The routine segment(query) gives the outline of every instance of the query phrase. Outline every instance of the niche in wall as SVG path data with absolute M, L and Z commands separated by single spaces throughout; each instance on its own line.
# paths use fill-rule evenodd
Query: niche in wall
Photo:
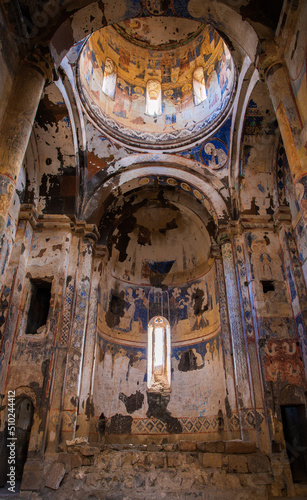
M 36 334 L 40 328 L 46 324 L 49 311 L 51 294 L 51 282 L 42 280 L 30 280 L 30 290 L 31 296 L 26 329 L 26 334 Z

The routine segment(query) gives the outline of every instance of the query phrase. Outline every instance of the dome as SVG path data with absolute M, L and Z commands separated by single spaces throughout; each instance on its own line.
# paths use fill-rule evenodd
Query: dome
M 133 19 L 98 30 L 87 39 L 81 52 L 78 64 L 78 86 L 82 101 L 90 119 L 108 135 L 134 149 L 180 149 L 212 133 L 221 123 L 229 111 L 235 86 L 235 74 L 233 61 L 227 46 L 217 32 L 209 24 L 205 25 L 191 20 L 156 17 Z

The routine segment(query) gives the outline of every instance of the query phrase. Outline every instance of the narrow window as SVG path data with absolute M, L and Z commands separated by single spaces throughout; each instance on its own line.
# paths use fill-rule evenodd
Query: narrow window
M 146 114 L 152 116 L 157 116 L 162 114 L 162 98 L 161 85 L 159 81 L 151 79 L 147 81 L 146 90 Z
M 207 97 L 206 86 L 205 88 L 204 70 L 202 66 L 198 66 L 195 70 L 193 74 L 193 83 L 194 105 L 198 105 L 205 101 Z
M 161 392 L 170 391 L 171 373 L 171 364 L 170 359 L 171 355 L 170 350 L 170 326 L 168 321 L 163 316 L 156 316 L 151 319 L 148 325 L 148 389 L 152 392 Z
M 31 293 L 31 297 L 26 330 L 26 334 L 36 334 L 39 328 L 46 324 L 49 311 L 50 302 L 51 294 L 51 283 L 46 281 L 36 280 L 30 280 Z
M 116 81 L 117 77 L 116 72 L 116 66 L 113 60 L 109 58 L 106 58 L 105 63 L 104 71 L 104 75 L 102 85 L 102 90 L 107 96 L 113 100 L 114 100 L 115 96 L 116 86 Z

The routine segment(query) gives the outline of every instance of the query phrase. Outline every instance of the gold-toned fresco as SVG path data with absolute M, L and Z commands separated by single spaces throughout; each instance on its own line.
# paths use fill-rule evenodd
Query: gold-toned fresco
M 202 25 L 201 31 L 197 22 L 196 34 L 188 39 L 187 43 L 177 43 L 175 47 L 162 49 L 147 43 L 147 49 L 139 44 L 140 36 L 136 27 L 135 44 L 132 36 L 133 28 L 129 29 L 129 41 L 121 36 L 125 31 L 109 27 L 95 32 L 84 46 L 79 62 L 79 79 L 81 95 L 85 104 L 104 125 L 120 134 L 143 141 L 154 142 L 150 135 L 165 142 L 197 134 L 218 119 L 229 103 L 233 92 L 234 82 L 234 66 L 229 50 L 216 31 L 209 25 Z M 153 81 L 161 87 L 160 96 L 161 102 L 148 111 L 152 103 L 149 98 L 148 84 Z M 112 64 L 112 76 L 110 76 L 110 60 Z M 135 24 L 133 19 L 130 26 Z

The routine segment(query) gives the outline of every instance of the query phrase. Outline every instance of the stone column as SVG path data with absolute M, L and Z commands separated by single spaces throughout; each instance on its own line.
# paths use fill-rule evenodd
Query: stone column
M 8 275 L 12 277 L 3 288 L 0 302 L 1 310 L 0 320 L 1 324 L 0 329 L 0 394 L 5 394 L 11 356 L 16 334 L 16 327 L 19 315 L 22 287 L 25 278 L 27 265 L 31 249 L 33 230 L 29 221 L 20 219 L 8 269 Z
M 79 273 L 75 284 L 77 292 L 68 348 L 66 373 L 63 392 L 63 406 L 61 428 L 61 437 L 62 441 L 74 439 L 75 435 L 80 393 L 81 377 L 84 358 L 85 335 L 87 327 L 92 275 L 92 266 L 93 240 L 85 236 L 84 239 L 80 239 L 80 248 Z
M 267 54 L 261 58 L 260 69 L 260 74 L 265 80 L 267 84 L 276 115 L 292 176 L 298 200 L 305 223 L 307 223 L 307 159 L 305 146 L 302 140 L 302 135 L 303 126 L 297 108 L 287 69 L 282 59 L 280 59 L 275 46 L 269 46 L 267 50 Z
M 238 233 L 233 237 L 236 266 L 238 278 L 238 284 L 241 298 L 242 316 L 242 321 L 245 334 L 246 344 L 246 352 L 252 385 L 251 389 L 254 405 L 254 421 L 258 445 L 263 451 L 270 452 L 269 442 L 270 443 L 267 421 L 264 404 L 264 390 L 259 357 L 258 352 L 258 336 L 257 323 L 254 314 L 251 298 L 251 283 L 250 270 L 246 256 L 245 239 L 243 234 Z
M 228 315 L 227 302 L 223 264 L 219 246 L 211 247 L 211 252 L 215 259 L 215 263 L 219 301 L 219 306 L 221 322 L 221 340 L 225 374 L 225 380 L 227 395 L 226 406 L 227 426 L 227 430 L 231 432 L 236 430 L 233 425 L 232 419 L 234 413 L 237 414 L 238 410 L 236 396 L 234 367 L 233 362 L 231 337 L 229 319 Z
M 46 73 L 43 71 L 49 69 L 46 62 L 46 68 L 42 65 L 26 61 L 21 66 L 18 73 L 15 78 L 15 82 L 10 96 L 0 130 L 0 237 L 6 225 L 11 202 L 30 136 L 37 109 L 46 78 Z
M 237 280 L 232 244 L 228 234 L 221 242 L 221 246 L 224 270 L 228 310 L 232 347 L 237 395 L 237 402 L 239 414 L 241 437 L 244 440 L 250 440 L 250 434 L 247 429 L 249 426 L 246 420 L 247 413 L 253 408 L 253 403 L 251 393 L 250 378 L 247 361 L 246 352 L 246 345 L 244 337 L 244 333 L 241 315 L 241 304 Z
M 78 246 L 80 240 L 78 236 L 70 234 L 64 251 L 64 256 L 66 250 L 67 258 L 65 262 L 66 273 L 63 277 L 65 281 L 62 300 L 59 300 L 61 307 L 60 317 L 56 327 L 54 350 L 54 355 L 52 359 L 52 372 L 49 408 L 46 437 L 47 437 L 47 452 L 56 452 L 60 439 L 61 415 L 62 405 L 63 389 L 65 378 L 67 360 L 68 344 L 70 333 L 75 300 L 75 284 L 78 268 L 79 249 Z
M 270 94 L 278 122 L 291 171 L 295 183 L 307 170 L 306 153 L 305 149 L 301 143 L 300 134 L 302 127 L 296 108 L 290 83 L 287 70 L 285 66 L 280 60 L 271 64 L 265 71 L 265 78 Z
M 104 245 L 95 248 L 95 255 L 93 265 L 93 272 L 91 282 L 91 289 L 89 303 L 88 318 L 85 343 L 79 400 L 79 408 L 77 420 L 77 426 L 76 437 L 90 437 L 91 418 L 95 416 L 95 402 L 93 398 L 93 380 L 95 368 L 95 355 L 97 340 L 97 318 L 98 290 L 99 284 L 104 273 L 107 255 L 107 249 Z
M 88 320 L 86 334 L 83 365 L 81 377 L 81 382 L 79 406 L 76 437 L 89 437 L 90 425 L 90 420 L 94 415 L 94 410 L 93 389 L 92 385 L 95 353 L 96 343 L 97 319 L 98 287 L 99 279 L 97 272 L 97 265 L 93 264 L 95 268 L 92 277 L 91 290 L 89 302 Z

